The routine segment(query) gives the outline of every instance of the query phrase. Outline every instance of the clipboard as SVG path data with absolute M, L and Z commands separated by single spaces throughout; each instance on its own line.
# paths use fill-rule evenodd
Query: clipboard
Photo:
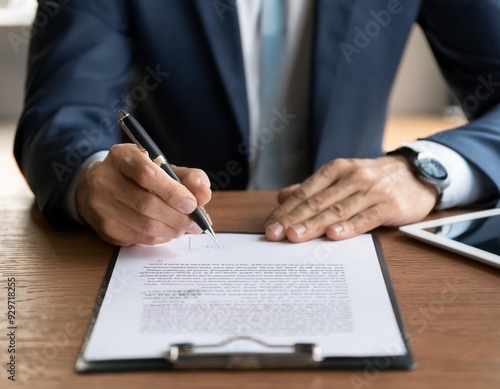
M 380 371 L 387 370 L 408 370 L 418 367 L 410 343 L 409 337 L 402 318 L 380 241 L 376 236 L 371 235 L 389 298 L 406 351 L 404 355 L 366 356 L 343 356 L 321 357 L 321 345 L 309 343 L 283 344 L 276 344 L 265 342 L 255 336 L 232 336 L 219 342 L 211 344 L 178 343 L 170 344 L 165 344 L 165 352 L 162 358 L 129 359 L 94 361 L 85 359 L 84 354 L 101 308 L 115 266 L 119 251 L 118 249 L 109 265 L 99 293 L 83 344 L 81 351 L 75 365 L 75 372 L 80 373 L 157 370 L 216 370 L 220 369 L 235 370 L 282 369 L 358 369 L 373 368 Z M 218 349 L 225 345 L 240 340 L 244 340 L 253 342 L 266 350 L 266 352 L 242 353 L 219 352 Z

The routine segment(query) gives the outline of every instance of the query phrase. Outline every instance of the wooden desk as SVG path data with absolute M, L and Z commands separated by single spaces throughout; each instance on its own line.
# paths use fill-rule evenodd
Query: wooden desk
M 15 171 L 10 155 L 1 152 L 0 182 L 7 184 L 0 189 L 0 310 L 0 387 L 59 388 L 219 388 L 299 389 L 344 388 L 494 388 L 500 385 L 500 271 L 431 247 L 406 237 L 394 229 L 379 229 L 375 231 L 381 239 L 400 306 L 419 366 L 415 371 L 378 371 L 368 367 L 364 370 L 311 372 L 305 371 L 231 372 L 143 372 L 112 374 L 76 375 L 73 369 L 100 285 L 114 249 L 103 243 L 90 231 L 63 232 L 51 230 L 33 205 L 33 197 Z M 260 223 L 275 204 L 275 192 L 235 192 L 217 194 L 208 209 L 218 231 L 261 231 Z M 16 383 L 7 381 L 8 342 L 6 318 L 7 308 L 7 285 L 9 277 L 16 277 Z M 12 141 L 1 133 L 0 146 Z

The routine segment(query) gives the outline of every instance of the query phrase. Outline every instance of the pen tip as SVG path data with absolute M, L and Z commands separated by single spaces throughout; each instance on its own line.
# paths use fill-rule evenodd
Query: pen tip
M 126 111 L 127 110 L 122 109 L 120 111 L 119 109 L 120 118 L 122 118 L 122 119 L 130 114 Z
M 217 238 L 215 234 L 215 233 L 211 227 L 210 227 L 204 232 L 207 233 L 207 231 L 215 242 L 218 242 Z

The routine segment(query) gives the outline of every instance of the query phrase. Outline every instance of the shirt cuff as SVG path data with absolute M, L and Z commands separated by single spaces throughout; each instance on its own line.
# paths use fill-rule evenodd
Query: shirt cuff
M 76 207 L 75 196 L 78 185 L 80 178 L 87 168 L 95 162 L 102 161 L 105 159 L 109 152 L 108 150 L 104 150 L 93 154 L 86 159 L 79 167 L 73 176 L 70 180 L 62 196 L 62 208 L 65 213 L 72 219 L 78 223 L 83 225 L 86 224 L 81 218 L 78 213 Z
M 467 205 L 477 202 L 486 197 L 487 193 L 483 193 L 484 189 L 488 187 L 484 180 L 484 176 L 475 166 L 470 163 L 455 151 L 446 146 L 431 141 L 423 140 L 417 140 L 403 145 L 419 152 L 428 152 L 433 154 L 445 167 L 448 173 L 450 180 L 450 184 L 443 192 L 441 200 L 436 209 L 440 210 Z

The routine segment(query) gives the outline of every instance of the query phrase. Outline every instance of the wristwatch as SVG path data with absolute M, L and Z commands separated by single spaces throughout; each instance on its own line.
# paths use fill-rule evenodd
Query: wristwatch
M 421 180 L 431 185 L 436 189 L 438 196 L 437 205 L 440 201 L 444 190 L 450 185 L 450 181 L 448 173 L 444 165 L 440 162 L 430 153 L 416 151 L 408 147 L 402 147 L 388 153 L 385 155 L 400 155 L 404 157 L 408 160 L 415 175 Z

